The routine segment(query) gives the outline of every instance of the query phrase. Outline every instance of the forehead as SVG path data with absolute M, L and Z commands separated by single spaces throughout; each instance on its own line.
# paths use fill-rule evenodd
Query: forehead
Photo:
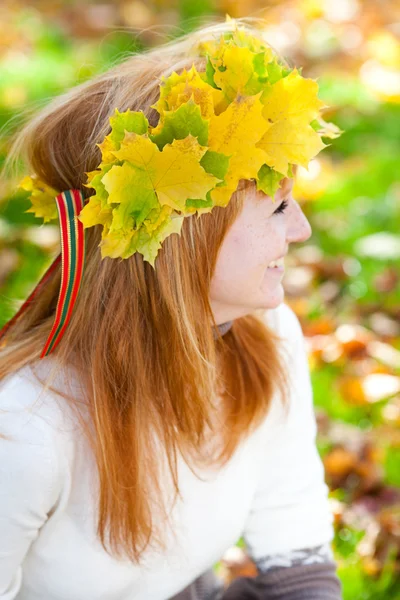
M 285 178 L 280 181 L 280 188 L 278 189 L 278 193 L 280 190 L 282 194 L 286 194 L 286 193 L 290 192 L 293 187 L 294 182 L 292 178 L 285 177 Z

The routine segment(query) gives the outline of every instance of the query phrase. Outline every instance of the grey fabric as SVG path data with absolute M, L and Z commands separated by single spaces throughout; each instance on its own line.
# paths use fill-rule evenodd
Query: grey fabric
M 223 592 L 223 583 L 215 574 L 212 568 L 202 574 L 183 590 L 168 600 L 218 600 Z
M 343 600 L 342 593 L 342 584 L 336 573 L 337 566 L 335 562 L 326 562 L 307 565 L 303 564 L 289 567 L 275 567 L 253 578 L 241 577 L 235 579 L 218 600 Z
M 265 573 L 260 573 L 255 578 L 241 577 L 237 578 L 225 589 L 220 581 L 211 569 L 200 576 L 186 588 L 169 600 L 343 600 L 341 582 L 336 573 L 337 563 L 329 561 L 323 563 L 303 564 L 287 567 L 273 567 Z
M 216 328 L 213 327 L 213 331 L 214 339 L 217 339 L 217 329 L 218 329 L 220 335 L 223 336 L 231 327 L 233 323 L 233 319 L 232 321 L 228 321 L 218 325 L 216 330 Z

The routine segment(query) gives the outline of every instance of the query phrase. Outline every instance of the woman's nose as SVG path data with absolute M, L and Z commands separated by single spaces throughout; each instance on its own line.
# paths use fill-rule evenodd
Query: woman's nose
M 310 224 L 307 218 L 300 207 L 295 201 L 288 223 L 287 237 L 289 242 L 303 242 L 309 239 L 312 233 L 312 229 Z

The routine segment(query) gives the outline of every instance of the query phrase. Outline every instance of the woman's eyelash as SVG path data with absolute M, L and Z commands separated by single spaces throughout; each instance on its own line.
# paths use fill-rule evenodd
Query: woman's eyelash
M 286 198 L 274 212 L 273 214 L 278 214 L 284 212 L 285 208 L 286 209 L 288 205 Z

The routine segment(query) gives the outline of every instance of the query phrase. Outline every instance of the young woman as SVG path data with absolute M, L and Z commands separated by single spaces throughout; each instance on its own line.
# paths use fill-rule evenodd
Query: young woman
M 316 427 L 309 370 L 301 327 L 295 313 L 283 302 L 282 269 L 274 264 L 288 253 L 291 244 L 306 241 L 312 232 L 309 223 L 292 194 L 293 177 L 284 176 L 274 198 L 256 188 L 255 178 L 242 178 L 226 206 L 214 206 L 211 212 L 183 219 L 181 234 L 167 237 L 153 269 L 138 252 L 125 260 L 102 259 L 99 250 L 99 226 L 87 230 L 85 273 L 71 319 L 56 350 L 42 359 L 40 354 L 53 323 L 62 276 L 60 263 L 2 340 L 0 372 L 0 600 L 168 600 L 265 599 L 300 600 L 340 600 L 341 589 L 331 548 L 333 525 L 323 467 L 315 445 Z M 162 77 L 195 66 L 200 71 L 206 69 L 205 60 L 187 52 L 194 40 L 232 29 L 230 22 L 206 26 L 175 41 L 130 59 L 60 97 L 22 128 L 9 156 L 22 153 L 36 175 L 54 190 L 80 189 L 89 198 L 85 175 L 98 165 L 98 143 L 109 130 L 108 120 L 114 109 L 143 111 L 154 127 L 159 116 L 154 107 Z M 211 568 L 242 535 L 260 572 L 254 579 L 240 578 L 224 590 Z

